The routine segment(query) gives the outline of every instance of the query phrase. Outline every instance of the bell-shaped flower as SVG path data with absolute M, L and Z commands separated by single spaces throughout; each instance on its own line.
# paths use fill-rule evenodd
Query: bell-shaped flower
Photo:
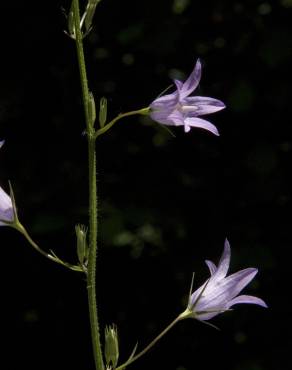
M 11 198 L 0 186 L 0 226 L 7 225 L 6 222 L 11 223 L 14 221 L 14 212 Z
M 203 321 L 208 320 L 221 313 L 230 309 L 233 305 L 241 303 L 252 304 L 256 304 L 265 307 L 267 307 L 266 303 L 261 299 L 253 296 L 245 295 L 238 295 L 252 280 L 259 271 L 255 268 L 246 268 L 228 276 L 227 275 L 230 263 L 230 258 L 231 252 L 229 243 L 226 239 L 223 253 L 217 266 L 212 262 L 207 260 L 206 263 L 209 269 L 211 276 L 203 285 L 190 295 L 187 309 L 183 315 L 185 317 L 192 317 Z
M 12 223 L 14 220 L 15 216 L 13 204 L 11 197 L 0 187 L 0 226 L 7 225 L 7 223 Z M 3 145 L 5 141 L 0 141 L 0 149 Z
M 213 98 L 198 96 L 189 96 L 198 87 L 201 77 L 201 65 L 200 60 L 197 60 L 195 67 L 193 71 L 184 83 L 175 79 L 176 91 L 170 94 L 164 95 L 154 100 L 150 105 L 150 115 L 153 120 L 165 125 L 184 126 L 185 132 L 190 132 L 191 127 L 195 127 L 205 129 L 216 135 L 219 135 L 217 128 L 210 122 L 198 117 L 219 111 L 225 108 L 224 102 Z

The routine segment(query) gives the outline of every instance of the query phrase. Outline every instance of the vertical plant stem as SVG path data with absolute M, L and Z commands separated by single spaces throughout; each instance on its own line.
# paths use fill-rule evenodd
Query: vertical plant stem
M 77 54 L 79 67 L 83 101 L 85 115 L 88 143 L 89 178 L 89 248 L 88 267 L 87 284 L 89 311 L 93 350 L 96 370 L 104 370 L 100 339 L 96 293 L 96 269 L 97 247 L 97 197 L 96 174 L 96 160 L 95 145 L 94 130 L 88 112 L 89 93 L 87 80 L 85 60 L 84 56 L 82 35 L 80 27 L 80 23 L 79 0 L 73 0 L 74 23 Z

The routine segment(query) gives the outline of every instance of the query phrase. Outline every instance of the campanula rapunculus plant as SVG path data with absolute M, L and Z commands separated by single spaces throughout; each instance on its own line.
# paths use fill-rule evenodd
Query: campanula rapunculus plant
M 206 262 L 211 275 L 207 281 L 193 293 L 189 297 L 188 307 L 185 313 L 187 317 L 193 317 L 199 320 L 208 320 L 221 313 L 227 310 L 234 305 L 239 303 L 256 304 L 265 307 L 267 307 L 266 303 L 261 299 L 253 296 L 245 295 L 238 295 L 252 280 L 259 271 L 255 268 L 246 268 L 228 276 L 227 275 L 230 263 L 231 250 L 228 240 L 225 240 L 224 250 L 217 267 L 214 263 L 208 260 Z
M 88 221 L 86 225 L 76 225 L 76 245 L 72 248 L 77 251 L 75 258 L 78 262 L 72 263 L 60 259 L 52 249 L 43 249 L 36 243 L 27 230 L 20 222 L 18 218 L 13 191 L 10 184 L 10 197 L 0 186 L 0 226 L 7 225 L 21 233 L 32 247 L 41 255 L 49 260 L 69 269 L 83 274 L 84 284 L 88 297 L 88 308 L 95 370 L 123 370 L 146 354 L 175 324 L 186 318 L 194 318 L 202 321 L 206 321 L 223 312 L 238 303 L 250 303 L 267 307 L 264 301 L 256 297 L 245 295 L 239 295 L 242 290 L 256 275 L 258 269 L 248 268 L 227 276 L 230 262 L 230 246 L 226 239 L 223 253 L 217 267 L 212 261 L 206 261 L 211 274 L 210 278 L 199 288 L 193 293 L 191 288 L 187 309 L 179 315 L 147 345 L 142 349 L 136 344 L 129 356 L 124 363 L 119 364 L 120 352 L 116 325 L 106 327 L 103 344 L 100 335 L 99 317 L 96 284 L 105 280 L 98 280 L 96 274 L 97 252 L 99 247 L 98 236 L 99 209 L 98 204 L 96 146 L 103 134 L 108 133 L 115 123 L 126 117 L 137 115 L 150 115 L 153 120 L 163 125 L 183 126 L 186 133 L 193 127 L 207 130 L 214 134 L 219 135 L 217 128 L 210 122 L 199 117 L 225 109 L 225 104 L 221 101 L 213 98 L 200 96 L 190 96 L 198 86 L 201 78 L 201 63 L 198 59 L 194 69 L 185 82 L 174 80 L 176 89 L 173 93 L 160 96 L 145 108 L 118 114 L 117 116 L 109 119 L 107 99 L 103 96 L 100 100 L 98 116 L 96 110 L 95 97 L 88 83 L 85 57 L 83 47 L 83 40 L 90 32 L 95 11 L 100 0 L 88 0 L 82 5 L 83 13 L 80 13 L 79 0 L 72 0 L 67 18 L 68 22 L 68 29 L 66 33 L 75 44 L 81 84 L 81 92 L 84 111 L 85 130 L 88 150 Z M 1 148 L 5 141 L 0 141 Z
M 0 226 L 4 226 L 7 225 L 6 222 L 10 223 L 14 221 L 14 214 L 12 202 L 11 198 L 0 186 Z M 4 142 L 4 140 L 0 142 L 0 148 L 3 146 Z
M 202 128 L 211 132 L 216 135 L 219 135 L 217 128 L 210 122 L 198 117 L 219 111 L 225 108 L 224 102 L 213 98 L 198 96 L 189 96 L 198 87 L 201 77 L 201 69 L 202 69 L 200 60 L 197 60 L 194 70 L 192 72 L 185 82 L 174 80 L 176 86 L 176 90 L 173 93 L 161 96 L 154 100 L 150 105 L 150 115 L 153 120 L 165 125 L 184 126 L 185 132 L 189 132 L 192 127 Z

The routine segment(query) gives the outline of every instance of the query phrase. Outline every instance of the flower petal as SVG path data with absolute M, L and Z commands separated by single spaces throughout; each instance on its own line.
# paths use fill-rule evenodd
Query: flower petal
M 168 117 L 169 122 L 171 122 L 170 124 L 177 126 L 182 125 L 184 124 L 184 120 L 183 116 L 181 112 L 177 110 L 176 110 L 172 112 Z
M 183 86 L 183 82 L 179 81 L 181 80 L 176 80 L 175 78 L 174 82 L 178 90 L 181 90 L 182 86 Z
M 192 127 L 196 127 L 204 129 L 209 131 L 218 136 L 219 136 L 219 133 L 215 125 L 214 125 L 208 121 L 202 119 L 197 117 L 188 117 L 184 119 L 185 126 L 189 127 L 188 128 Z
M 155 110 L 160 109 L 158 110 L 167 109 L 173 109 L 173 107 L 177 104 L 179 96 L 178 93 L 177 89 L 176 91 L 170 94 L 165 95 L 161 96 L 156 99 L 150 104 L 150 108 L 153 110 Z
M 181 112 L 177 110 L 172 111 L 160 110 L 162 111 L 157 110 L 150 113 L 151 118 L 156 121 L 162 124 L 169 125 L 173 125 L 177 126 L 182 125 L 184 124 L 184 120 L 183 116 Z
M 212 306 L 219 307 L 217 306 L 227 307 L 228 303 L 242 291 L 252 280 L 255 276 L 257 274 L 258 270 L 254 268 L 246 268 L 248 269 L 241 270 L 227 277 L 215 282 L 210 281 L 209 287 L 206 288 L 210 290 L 206 292 L 206 296 L 208 293 L 208 298 L 212 305 Z M 215 273 L 212 278 L 216 279 L 215 278 Z
M 199 59 L 197 61 L 194 69 L 188 78 L 183 84 L 180 90 L 180 99 L 183 99 L 192 93 L 197 87 L 200 81 L 201 77 L 201 63 Z
M 230 262 L 231 252 L 230 245 L 227 239 L 225 239 L 224 248 L 222 255 L 219 261 L 218 266 L 216 273 L 216 278 L 224 278 L 227 274 L 229 268 Z
M 228 303 L 238 294 L 239 294 L 244 287 L 253 279 L 257 272 L 257 269 L 251 268 L 247 268 L 229 276 L 227 278 L 221 277 L 217 275 L 217 271 L 212 275 L 206 288 L 204 292 L 196 304 L 195 311 L 202 311 L 218 309 L 219 306 L 221 309 L 225 309 L 228 307 Z M 195 302 L 196 299 L 202 290 L 204 285 L 191 295 L 191 303 Z
M 257 297 L 253 296 L 245 295 L 240 295 L 233 299 L 228 303 L 228 308 L 236 304 L 243 304 L 241 303 L 248 304 L 256 304 L 266 308 L 268 307 L 266 303 L 261 299 Z
M 1 140 L 3 141 L 0 141 L 0 149 L 2 147 L 5 142 L 5 140 Z
M 217 268 L 215 264 L 211 261 L 210 260 L 206 260 L 205 262 L 207 265 L 209 269 L 211 276 L 216 272 Z
M 14 214 L 13 210 L 12 201 L 9 195 L 0 187 L 0 220 L 5 221 L 12 222 L 14 218 Z M 0 226 L 2 226 L 6 224 L 0 221 Z
M 225 108 L 225 104 L 221 101 L 220 100 L 208 97 L 195 96 L 193 97 L 189 97 L 185 98 L 182 104 L 187 106 L 191 105 L 196 107 L 197 108 L 195 111 L 191 112 L 190 111 L 190 115 L 197 116 L 209 114 L 219 111 Z

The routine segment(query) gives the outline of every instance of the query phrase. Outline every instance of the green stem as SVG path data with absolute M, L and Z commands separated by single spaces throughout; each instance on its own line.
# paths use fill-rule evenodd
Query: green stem
M 95 145 L 94 130 L 88 112 L 89 91 L 87 81 L 86 68 L 83 48 L 82 35 L 80 25 L 79 0 L 73 0 L 74 23 L 77 53 L 82 91 L 84 110 L 86 123 L 88 143 L 89 177 L 89 248 L 88 267 L 87 284 L 89 311 L 90 322 L 94 357 L 96 370 L 104 370 L 104 365 L 102 355 L 100 339 L 96 293 L 96 268 L 97 246 L 97 197 L 96 174 L 96 160 Z
M 156 337 L 140 352 L 136 355 L 131 358 L 123 364 L 116 368 L 115 370 L 123 370 L 124 368 L 132 363 L 141 357 L 149 351 L 165 334 L 179 321 L 184 318 L 183 314 L 181 314 L 173 321 Z
M 107 124 L 103 127 L 97 130 L 95 134 L 95 138 L 103 134 L 107 131 L 119 120 L 125 117 L 135 115 L 139 115 L 137 114 L 143 115 L 147 115 L 149 112 L 150 108 L 148 106 L 147 108 L 143 108 L 139 110 L 136 110 L 120 114 Z

